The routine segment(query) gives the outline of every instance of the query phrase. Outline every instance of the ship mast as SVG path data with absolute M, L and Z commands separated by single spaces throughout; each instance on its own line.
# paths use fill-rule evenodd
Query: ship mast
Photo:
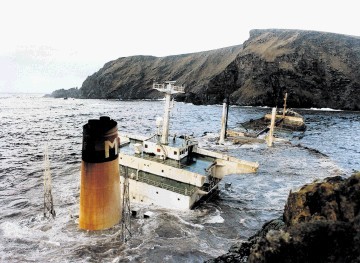
M 282 106 L 284 106 L 283 110 L 283 114 L 282 118 L 284 119 L 286 114 L 286 109 L 287 103 L 286 105 L 287 101 L 287 93 L 286 91 L 284 98 L 284 105 Z
M 121 233 L 122 239 L 125 243 L 131 236 L 131 222 L 130 218 L 131 214 L 130 202 L 129 193 L 129 180 L 128 167 L 124 167 L 124 176 L 123 193 L 122 212 L 121 229 Z
M 56 215 L 54 208 L 52 194 L 51 177 L 50 164 L 48 152 L 48 145 L 47 142 L 45 146 L 44 161 L 44 217 L 48 217 L 51 215 L 54 219 Z
M 171 104 L 171 97 L 173 94 L 180 93 L 184 93 L 185 86 L 176 86 L 173 84 L 177 81 L 166 81 L 163 84 L 153 83 L 153 89 L 155 89 L 163 93 L 165 93 L 165 103 L 164 114 L 162 131 L 161 138 L 161 144 L 168 145 L 169 127 L 170 111 L 172 107 Z
M 223 104 L 223 109 L 221 121 L 221 128 L 219 142 L 220 144 L 224 144 L 225 140 L 225 139 L 227 136 L 227 124 L 228 120 L 229 104 L 229 97 L 225 98 Z

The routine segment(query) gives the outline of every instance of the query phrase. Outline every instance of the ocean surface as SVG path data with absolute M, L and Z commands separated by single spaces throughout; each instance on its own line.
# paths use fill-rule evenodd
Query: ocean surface
M 281 216 L 289 191 L 316 180 L 336 175 L 349 176 L 356 170 L 360 170 L 360 112 L 333 111 L 329 109 L 296 109 L 306 118 L 307 132 L 281 135 L 288 141 L 275 143 L 274 147 L 258 144 L 240 146 L 229 143 L 222 146 L 216 145 L 216 134 L 220 131 L 221 105 L 203 106 L 181 103 L 176 103 L 172 111 L 170 133 L 191 134 L 199 139 L 200 145 L 209 149 L 226 153 L 244 160 L 257 161 L 261 166 L 256 174 L 236 174 L 226 177 L 221 183 L 220 197 L 189 211 L 179 211 L 131 204 L 131 207 L 154 213 L 150 218 L 131 219 L 132 237 L 124 244 L 121 239 L 121 225 L 105 231 L 91 232 L 79 230 L 77 224 L 79 197 L 82 127 L 89 119 L 109 116 L 118 122 L 119 131 L 144 134 L 154 134 L 156 117 L 162 116 L 164 101 L 134 101 L 59 99 L 45 98 L 38 94 L 0 94 L 0 262 L 200 262 L 224 254 L 236 240 L 245 239 L 252 235 L 267 221 Z M 53 198 L 57 215 L 55 219 L 43 218 L 43 191 L 44 147 L 48 143 L 51 166 Z M 231 107 L 229 113 L 229 127 L 235 128 L 242 122 L 260 117 L 272 109 L 253 107 Z M 225 189 L 225 183 L 232 185 Z

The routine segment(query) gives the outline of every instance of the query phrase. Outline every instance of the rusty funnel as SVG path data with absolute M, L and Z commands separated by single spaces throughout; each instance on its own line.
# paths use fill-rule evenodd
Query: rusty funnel
M 79 220 L 79 228 L 89 230 L 101 230 L 110 228 L 118 223 L 121 218 L 120 186 L 119 167 L 118 159 L 119 143 L 117 122 L 107 117 L 100 117 L 100 119 L 90 120 L 83 127 L 83 139 L 82 152 L 81 175 L 80 203 Z

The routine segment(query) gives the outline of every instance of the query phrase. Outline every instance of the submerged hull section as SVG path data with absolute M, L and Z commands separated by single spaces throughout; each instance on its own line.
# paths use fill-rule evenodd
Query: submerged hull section
M 279 125 L 281 129 L 282 128 L 292 130 L 296 130 L 302 131 L 306 129 L 306 128 L 303 117 L 298 115 L 298 114 L 294 116 L 284 116 L 280 114 L 277 114 L 275 117 L 276 121 L 283 119 L 282 123 Z M 271 114 L 266 114 L 265 116 L 265 120 L 269 122 L 271 119 Z
M 145 182 L 129 179 L 129 193 L 130 202 L 142 203 L 150 205 L 154 205 L 162 207 L 169 209 L 186 210 L 192 208 L 197 201 L 202 197 L 195 193 L 191 195 L 186 195 L 159 187 L 150 184 Z M 123 176 L 121 180 L 123 184 Z
M 288 110 L 285 116 L 283 115 L 281 111 L 276 113 L 275 120 L 275 130 L 286 131 L 306 131 L 306 125 L 303 116 L 293 111 Z M 247 130 L 252 130 L 257 132 L 262 131 L 267 127 L 269 127 L 271 119 L 271 114 L 267 114 L 263 117 L 258 119 L 253 119 L 249 121 L 242 123 L 241 126 Z

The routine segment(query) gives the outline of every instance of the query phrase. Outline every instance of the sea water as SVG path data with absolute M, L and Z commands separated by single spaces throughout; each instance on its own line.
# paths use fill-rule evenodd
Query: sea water
M 153 206 L 130 205 L 134 208 L 152 212 L 151 218 L 133 218 L 131 222 L 132 237 L 124 244 L 121 239 L 121 226 L 117 225 L 110 230 L 94 232 L 79 230 L 77 223 L 79 204 L 79 190 L 82 136 L 82 127 L 90 119 L 97 119 L 101 116 L 108 116 L 117 121 L 120 131 L 146 135 L 156 133 L 156 116 L 163 116 L 164 101 L 133 101 L 62 99 L 45 98 L 37 94 L 0 94 L 0 262 L 199 262 L 224 254 L 235 240 L 245 239 L 254 234 L 266 221 L 281 216 L 289 191 L 316 180 L 331 176 L 349 176 L 356 170 L 360 170 L 360 112 L 297 109 L 305 118 L 307 129 L 304 133 L 283 134 L 287 141 L 268 147 L 264 144 L 242 145 L 225 144 L 220 146 L 216 144 L 216 137 L 220 130 L 222 105 L 200 106 L 177 102 L 171 113 L 170 133 L 193 135 L 203 147 L 228 154 L 244 160 L 255 161 L 260 164 L 258 172 L 253 174 L 236 174 L 225 177 L 220 186 L 221 190 L 219 198 L 205 203 L 193 210 L 187 211 L 169 210 Z M 43 156 L 46 141 L 48 142 L 52 177 L 52 191 L 57 217 L 53 219 L 43 218 Z M 239 127 L 240 123 L 263 116 L 270 108 L 244 107 L 233 106 L 229 111 L 229 128 Z

